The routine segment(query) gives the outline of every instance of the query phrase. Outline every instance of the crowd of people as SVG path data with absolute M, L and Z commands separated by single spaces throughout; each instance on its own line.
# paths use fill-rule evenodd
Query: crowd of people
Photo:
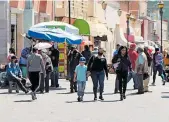
M 112 64 L 110 69 L 116 76 L 114 93 L 120 93 L 120 100 L 126 99 L 126 93 L 127 83 L 133 78 L 134 85 L 134 89 L 138 89 L 138 94 L 142 94 L 149 91 L 148 87 L 150 78 L 151 72 L 153 72 L 153 81 L 152 85 L 155 85 L 156 76 L 158 72 L 161 77 L 163 82 L 162 84 L 165 85 L 165 83 L 168 79 L 167 73 L 164 67 L 169 65 L 169 56 L 166 50 L 163 55 L 159 50 L 159 48 L 155 48 L 155 53 L 153 53 L 147 46 L 143 47 L 136 47 L 136 44 L 131 44 L 129 49 L 123 45 L 117 44 L 117 49 L 113 53 L 112 60 Z M 41 50 L 34 47 L 26 48 L 22 50 L 21 56 L 18 60 L 15 55 L 15 51 L 12 49 L 10 49 L 10 54 L 8 57 L 7 74 L 7 78 L 9 81 L 13 81 L 17 83 L 21 90 L 25 92 L 26 94 L 31 90 L 32 101 L 33 100 L 37 99 L 36 94 L 37 92 L 44 93 L 44 90 L 47 94 L 49 91 L 49 79 L 51 79 L 51 87 L 60 87 L 58 80 L 59 78 L 58 68 L 59 64 L 59 51 L 56 45 L 53 45 L 48 51 L 45 49 Z M 79 52 L 75 46 L 72 46 L 68 54 L 68 58 L 69 72 L 68 74 L 70 82 L 70 92 L 72 93 L 77 92 L 78 97 L 77 99 L 79 102 L 84 100 L 83 99 L 86 83 L 90 75 L 93 82 L 93 88 L 94 100 L 97 100 L 98 87 L 99 89 L 99 99 L 104 100 L 103 94 L 104 90 L 104 83 L 105 77 L 108 81 L 108 77 L 109 71 L 107 61 L 105 55 L 105 51 L 101 48 L 96 48 L 92 51 L 90 51 L 89 46 L 85 45 L 84 50 L 85 51 Z M 31 87 L 26 87 L 26 82 L 28 78 L 31 84 Z

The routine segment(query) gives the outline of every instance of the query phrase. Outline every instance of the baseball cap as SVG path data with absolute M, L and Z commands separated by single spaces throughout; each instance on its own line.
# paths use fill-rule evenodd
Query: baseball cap
M 84 62 L 85 64 L 86 60 L 85 57 L 81 57 L 79 61 L 80 62 Z

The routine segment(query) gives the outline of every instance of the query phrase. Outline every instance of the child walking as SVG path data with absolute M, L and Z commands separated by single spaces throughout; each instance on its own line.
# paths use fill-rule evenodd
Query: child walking
M 79 61 L 79 65 L 76 66 L 74 77 L 74 82 L 78 81 L 77 82 L 77 84 L 78 90 L 77 92 L 78 96 L 78 100 L 77 98 L 78 102 L 84 101 L 83 100 L 84 92 L 86 84 L 87 78 L 87 66 L 85 64 L 86 60 L 85 57 L 81 57 Z

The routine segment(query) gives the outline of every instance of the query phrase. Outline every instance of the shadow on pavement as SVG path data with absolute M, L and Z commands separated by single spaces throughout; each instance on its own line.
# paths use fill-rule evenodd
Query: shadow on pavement
M 66 90 L 68 88 L 60 88 L 50 87 L 50 90 Z
M 161 98 L 169 98 L 169 96 L 161 96 Z
M 114 93 L 103 93 L 103 95 L 112 95 L 116 93 Z
M 66 92 L 64 93 L 55 93 L 58 94 L 74 94 L 70 92 Z
M 85 94 L 93 94 L 93 92 L 85 92 Z
M 132 96 L 137 95 L 141 95 L 143 94 L 138 94 L 138 92 L 134 93 L 132 93 L 125 95 L 128 96 Z
M 13 101 L 17 103 L 18 102 L 32 102 L 32 100 L 21 100 L 17 101 Z
M 169 92 L 160 92 L 163 94 L 168 94 Z
M 89 100 L 87 101 L 85 100 L 81 102 L 75 101 L 66 101 L 66 103 L 85 103 L 96 102 L 93 100 Z
M 108 101 L 104 100 L 105 101 L 99 101 L 102 102 L 117 102 L 121 100 L 112 100 Z
M 4 92 L 0 93 L 1 94 L 5 94 L 3 95 L 10 94 L 8 95 L 13 94 L 18 94 L 15 92 L 10 93 L 6 92 Z

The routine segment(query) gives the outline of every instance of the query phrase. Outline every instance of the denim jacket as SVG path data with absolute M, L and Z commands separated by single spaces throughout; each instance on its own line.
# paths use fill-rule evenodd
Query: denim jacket
M 19 63 L 8 63 L 7 68 L 7 78 L 9 79 L 15 77 L 22 77 L 22 73 L 18 64 Z

